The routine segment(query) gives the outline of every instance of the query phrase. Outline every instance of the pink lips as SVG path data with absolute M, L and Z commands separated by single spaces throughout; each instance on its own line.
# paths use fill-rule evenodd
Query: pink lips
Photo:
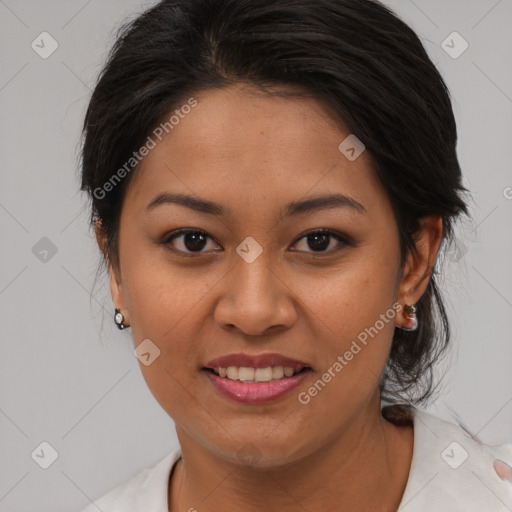
M 261 403 L 274 401 L 286 395 L 299 386 L 302 381 L 307 377 L 311 369 L 306 363 L 274 353 L 251 356 L 247 354 L 240 353 L 220 357 L 208 362 L 203 369 L 203 372 L 220 394 L 235 401 L 246 403 Z M 275 366 L 291 367 L 297 370 L 304 368 L 304 370 L 290 377 L 285 377 L 281 379 L 267 382 L 252 382 L 236 381 L 217 375 L 208 369 L 223 367 L 226 368 L 230 366 L 260 368 Z

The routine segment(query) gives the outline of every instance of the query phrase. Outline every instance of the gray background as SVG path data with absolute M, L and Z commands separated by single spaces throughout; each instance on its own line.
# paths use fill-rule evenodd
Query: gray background
M 77 511 L 136 472 L 157 462 L 177 444 L 173 423 L 149 392 L 139 370 L 129 331 L 120 332 L 111 321 L 112 303 L 105 278 L 92 287 L 100 255 L 88 223 L 85 199 L 78 191 L 77 159 L 80 129 L 90 93 L 120 23 L 153 3 L 130 0 L 76 0 L 58 1 L 0 0 L 1 69 L 0 73 L 1 147 L 0 221 L 2 246 L 0 272 L 1 349 L 0 368 L 0 511 Z M 454 410 L 485 443 L 497 444 L 512 440 L 512 266 L 512 61 L 512 0 L 479 0 L 390 0 L 386 2 L 418 33 L 451 91 L 459 133 L 459 155 L 467 187 L 473 192 L 472 221 L 458 226 L 456 246 L 448 253 L 443 273 L 454 337 L 452 354 L 439 369 L 447 372 L 437 402 L 427 410 L 448 419 Z M 446 53 L 441 42 L 455 30 L 469 43 L 469 48 L 455 60 Z M 48 469 L 42 469 L 30 455 L 45 440 L 58 452 L 58 457 Z M 58 42 L 58 49 L 45 60 L 30 45 L 45 30 Z

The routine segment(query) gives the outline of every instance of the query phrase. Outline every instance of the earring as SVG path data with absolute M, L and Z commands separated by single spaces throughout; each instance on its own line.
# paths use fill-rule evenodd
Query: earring
M 408 331 L 414 331 L 417 329 L 418 325 L 418 321 L 416 315 L 416 306 L 415 304 L 409 305 L 405 304 L 404 307 L 404 316 L 408 321 L 412 323 L 410 327 L 399 327 L 403 330 Z
M 115 323 L 120 330 L 124 329 L 126 326 L 124 323 L 124 316 L 121 312 L 120 309 L 116 308 L 115 310 L 114 319 Z

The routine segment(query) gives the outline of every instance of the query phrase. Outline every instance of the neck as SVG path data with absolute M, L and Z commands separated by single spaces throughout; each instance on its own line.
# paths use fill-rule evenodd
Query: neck
M 283 511 L 312 510 L 354 512 L 363 510 L 382 511 L 396 511 L 401 500 L 408 478 L 412 455 L 413 435 L 412 426 L 398 427 L 390 423 L 380 415 L 380 401 L 370 409 L 366 410 L 332 440 L 324 443 L 321 448 L 299 459 L 276 466 L 256 467 L 226 459 L 199 444 L 177 426 L 177 431 L 182 451 L 182 458 L 176 466 L 169 489 L 169 503 L 171 512 L 194 511 L 205 512 L 223 510 L 229 503 L 229 508 L 242 512 L 258 512 L 269 507 Z

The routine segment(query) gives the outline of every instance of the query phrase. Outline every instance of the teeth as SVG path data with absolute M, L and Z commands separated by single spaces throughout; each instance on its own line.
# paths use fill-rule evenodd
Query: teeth
M 276 366 L 272 367 L 272 379 L 275 380 L 283 378 L 284 374 L 284 371 L 283 366 Z
M 255 373 L 255 369 L 254 368 L 244 367 L 239 367 L 238 370 L 238 380 L 245 381 L 250 381 L 254 380 Z
M 239 371 L 238 367 L 233 367 L 233 366 L 227 368 L 227 372 L 226 374 L 227 378 L 231 379 L 232 380 L 238 380 L 238 375 Z
M 220 376 L 233 380 L 237 380 L 249 382 L 268 382 L 274 380 L 278 380 L 284 377 L 290 377 L 299 372 L 301 369 L 296 370 L 291 367 L 276 366 L 261 368 L 241 367 L 232 366 L 228 367 L 223 367 L 215 368 L 214 372 Z
M 259 368 L 255 370 L 254 375 L 254 379 L 258 382 L 272 381 L 272 367 L 268 367 L 264 368 Z
M 287 377 L 291 377 L 293 375 L 294 371 L 294 369 L 289 367 L 284 367 L 284 375 Z

